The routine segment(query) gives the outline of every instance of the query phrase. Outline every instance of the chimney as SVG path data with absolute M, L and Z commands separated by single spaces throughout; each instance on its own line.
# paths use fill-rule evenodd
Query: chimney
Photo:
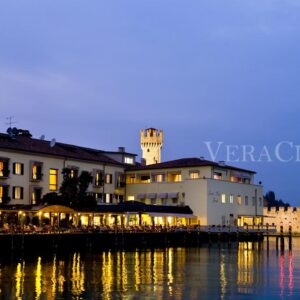
M 142 158 L 141 159 L 141 164 L 142 166 L 146 166 L 146 159 Z
M 118 152 L 124 153 L 125 151 L 125 147 L 118 147 Z

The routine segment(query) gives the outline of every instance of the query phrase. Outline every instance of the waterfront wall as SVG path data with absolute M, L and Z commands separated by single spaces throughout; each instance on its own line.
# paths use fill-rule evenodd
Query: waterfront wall
M 18 252 L 37 253 L 41 252 L 74 251 L 88 249 L 97 251 L 100 249 L 116 249 L 149 248 L 153 247 L 157 248 L 172 247 L 198 246 L 204 243 L 216 242 L 247 241 L 257 241 L 263 239 L 263 234 L 247 232 L 215 232 L 183 231 L 181 232 L 132 232 L 98 233 L 85 233 L 71 234 L 67 233 L 51 234 L 4 234 L 0 235 L 0 254 Z
M 291 226 L 293 234 L 294 233 L 300 233 L 300 207 L 289 207 L 286 209 L 283 207 L 279 207 L 278 209 L 275 207 L 271 207 L 269 210 L 266 206 L 264 209 L 264 225 L 268 224 L 271 225 L 275 225 L 276 227 L 277 232 L 280 232 L 280 228 L 282 225 L 284 233 L 289 231 L 289 227 Z

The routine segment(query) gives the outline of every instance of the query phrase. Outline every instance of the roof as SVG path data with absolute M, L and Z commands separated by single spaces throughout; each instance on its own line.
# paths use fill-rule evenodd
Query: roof
M 129 212 L 144 213 L 142 212 L 151 213 L 163 213 L 182 214 L 186 215 L 188 214 L 192 216 L 193 212 L 189 206 L 177 206 L 155 205 L 150 205 L 137 201 L 126 201 L 116 204 L 105 204 L 99 205 L 92 211 L 96 212 L 100 212 L 121 213 Z M 87 211 L 83 207 L 82 211 Z
M 154 205 L 148 205 L 141 202 L 135 201 L 127 201 L 116 204 L 105 204 L 99 205 L 93 209 L 81 208 L 76 208 L 75 210 L 67 206 L 57 205 L 42 205 L 38 206 L 28 205 L 0 205 L 0 211 L 9 211 L 16 212 L 22 210 L 22 211 L 45 212 L 63 212 L 74 213 L 77 211 L 83 212 L 106 213 L 124 213 L 128 212 L 143 213 L 159 213 L 185 215 L 192 215 L 193 212 L 189 206 L 176 206 Z
M 219 163 L 211 161 L 198 158 L 183 158 L 181 159 L 173 160 L 151 165 L 141 166 L 143 165 L 129 167 L 128 166 L 127 171 L 131 171 L 136 170 L 134 171 L 143 170 L 147 170 L 168 169 L 178 168 L 199 167 L 210 166 L 227 169 L 246 172 L 255 174 L 256 172 L 249 170 L 223 164 L 221 166 Z
M 52 148 L 50 145 L 50 141 L 36 139 L 26 136 L 17 136 L 14 138 L 12 138 L 7 134 L 0 133 L 0 150 L 2 149 L 9 150 L 25 152 L 55 156 L 73 159 L 89 161 L 105 163 L 117 165 L 124 165 L 105 155 L 105 152 L 100 150 L 89 148 L 68 144 L 56 142 Z

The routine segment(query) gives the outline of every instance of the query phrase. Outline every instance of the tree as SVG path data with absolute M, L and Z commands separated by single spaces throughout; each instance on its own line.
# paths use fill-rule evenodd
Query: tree
M 78 207 L 90 207 L 96 205 L 96 201 L 93 197 L 87 196 L 87 190 L 89 186 L 93 182 L 93 178 L 90 172 L 84 171 L 81 172 L 80 176 L 74 175 L 76 176 L 71 176 L 71 170 L 65 167 L 62 172 L 63 176 L 63 181 L 60 189 L 60 193 L 63 199 L 69 206 Z
M 270 191 L 266 193 L 265 198 L 267 202 L 267 206 L 270 207 L 288 207 L 291 205 L 288 203 L 286 203 L 281 200 L 282 199 L 277 200 L 274 192 L 272 191 Z

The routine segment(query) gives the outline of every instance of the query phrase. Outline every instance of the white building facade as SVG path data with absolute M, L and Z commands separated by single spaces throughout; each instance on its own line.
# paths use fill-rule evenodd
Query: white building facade
M 194 213 L 197 219 L 197 223 L 201 225 L 257 225 L 262 224 L 263 208 L 263 187 L 254 183 L 254 172 L 196 158 L 187 158 L 146 166 L 134 167 L 126 171 L 126 200 L 134 200 L 141 201 L 148 204 L 185 205 L 190 206 Z

